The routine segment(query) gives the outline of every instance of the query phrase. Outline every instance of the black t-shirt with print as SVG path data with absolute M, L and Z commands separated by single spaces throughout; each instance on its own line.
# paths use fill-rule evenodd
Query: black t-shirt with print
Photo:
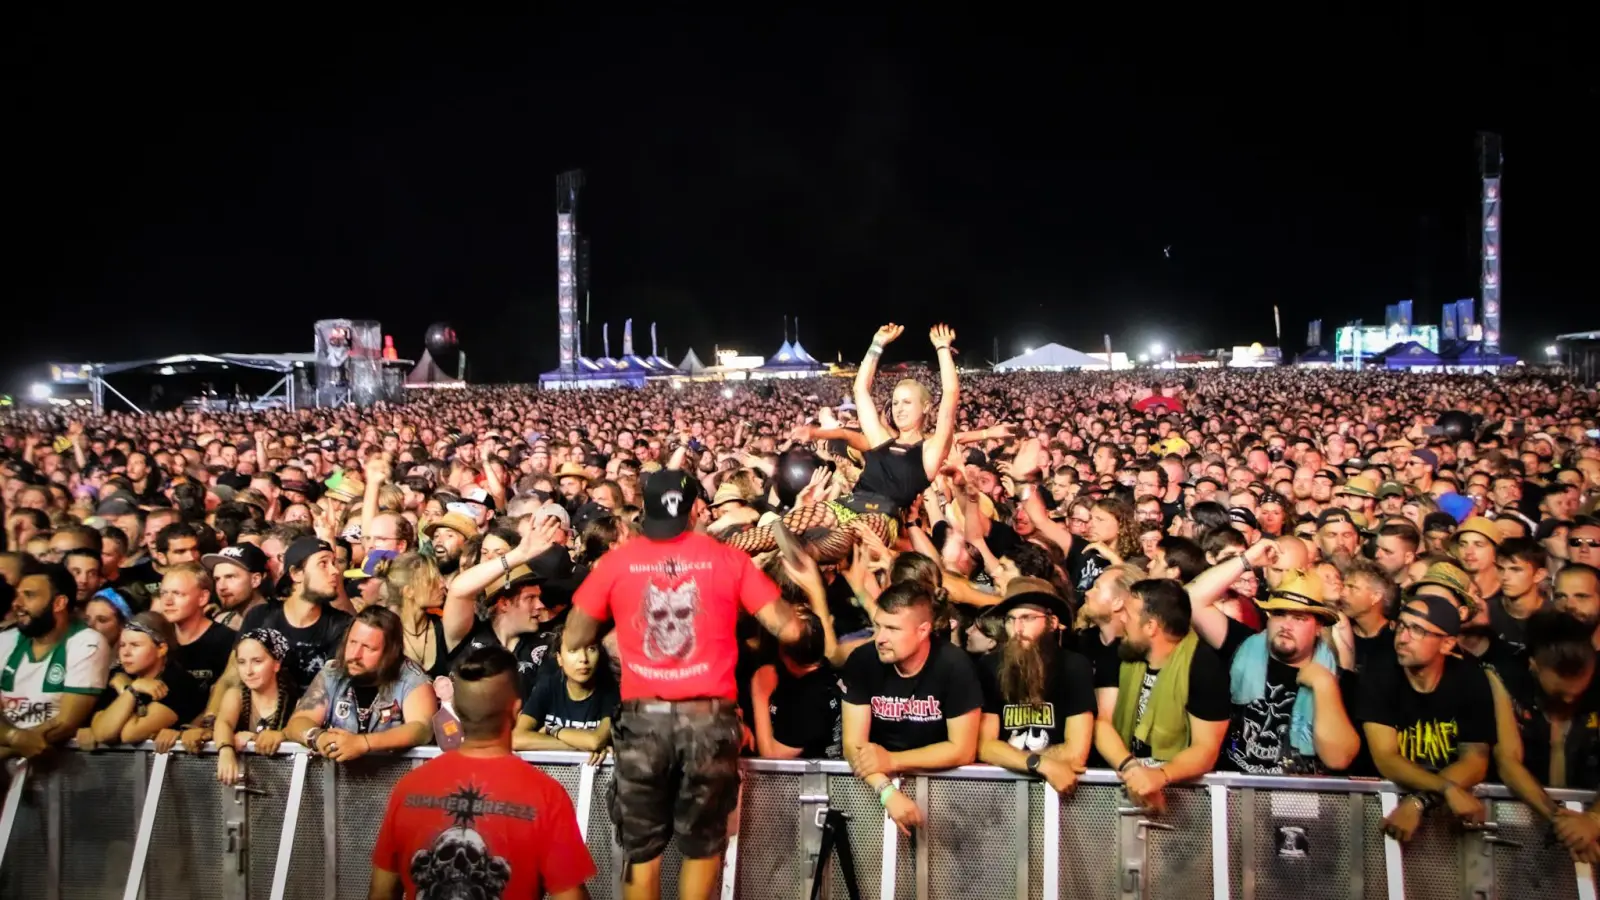
M 537 729 L 553 735 L 561 728 L 592 730 L 598 727 L 602 719 L 614 718 L 620 702 L 619 691 L 610 678 L 607 670 L 597 670 L 592 692 L 583 700 L 575 700 L 569 694 L 566 674 L 558 672 L 550 677 L 540 679 L 522 707 L 522 714 L 532 718 Z
M 984 713 L 997 715 L 1000 720 L 999 738 L 1017 749 L 1032 753 L 1041 753 L 1048 747 L 1064 743 L 1065 722 L 1072 717 L 1085 713 L 1093 716 L 1096 709 L 1094 693 L 1094 673 L 1088 659 L 1075 652 L 1064 648 L 1057 651 L 1046 678 L 1042 702 L 1037 704 L 1007 702 L 1002 692 L 999 675 L 1000 652 L 988 654 L 979 661 L 984 697 Z
M 794 676 L 780 660 L 773 663 L 777 673 L 777 684 L 770 695 L 768 704 L 773 739 L 786 746 L 800 749 L 802 759 L 842 759 L 842 728 L 839 677 L 826 663 L 803 675 Z
M 227 627 L 208 621 L 208 627 L 199 637 L 187 644 L 181 644 L 171 650 L 175 661 L 187 671 L 200 685 L 203 691 L 207 691 L 226 673 L 233 654 L 233 646 L 238 634 Z
M 1100 575 L 1113 564 L 1100 554 L 1098 550 L 1088 549 L 1068 556 L 1067 565 L 1073 584 L 1080 595 L 1091 589 Z
M 1265 691 L 1262 697 L 1249 705 L 1234 705 L 1229 729 L 1219 761 L 1219 767 L 1248 774 L 1271 775 L 1324 774 L 1316 754 L 1304 756 L 1295 752 L 1290 739 L 1292 713 L 1299 694 L 1298 669 L 1268 656 Z
M 847 660 L 842 673 L 846 703 L 871 708 L 870 741 L 894 753 L 942 742 L 948 738 L 946 721 L 982 707 L 982 693 L 974 665 L 965 652 L 946 642 L 934 640 L 922 669 L 909 678 L 902 676 L 893 664 L 879 662 L 875 645 L 869 642 L 856 649 Z
M 169 666 L 163 673 L 161 679 L 168 689 L 167 695 L 159 702 L 177 714 L 177 725 L 182 726 L 193 722 L 204 713 L 209 697 L 209 685 L 203 684 L 182 668 Z
M 1503 593 L 1497 592 L 1485 601 L 1489 614 L 1490 626 L 1501 640 L 1512 645 L 1519 650 L 1526 645 L 1526 619 L 1518 619 L 1511 616 L 1505 609 Z
M 1189 693 L 1186 703 L 1187 714 L 1204 721 L 1219 722 L 1230 720 L 1232 712 L 1228 673 L 1216 651 L 1202 642 L 1196 647 L 1190 662 Z M 1136 722 L 1144 716 L 1149 699 L 1160 671 L 1147 668 L 1138 699 Z M 1152 760 L 1152 750 L 1149 745 L 1135 738 L 1128 749 L 1141 760 Z
M 167 695 L 157 702 L 173 711 L 178 718 L 174 728 L 190 724 L 204 712 L 208 699 L 208 694 L 194 678 L 179 665 L 174 664 L 166 667 L 158 679 L 167 687 Z M 110 706 L 122 691 L 108 683 L 97 699 L 94 711 L 98 712 Z M 112 674 L 124 674 L 117 670 Z
M 290 650 L 284 664 L 300 690 L 308 688 L 327 661 L 337 657 L 345 633 L 352 618 L 348 613 L 323 605 L 318 620 L 305 628 L 292 627 L 288 622 L 281 603 L 270 602 L 253 608 L 246 616 L 241 633 L 258 628 L 271 628 L 282 633 L 289 642 Z
M 1438 771 L 1458 761 L 1461 744 L 1470 743 L 1493 744 L 1495 740 L 1494 702 L 1487 675 L 1477 663 L 1451 657 L 1446 663 L 1442 677 L 1431 693 L 1418 693 L 1398 665 L 1375 668 L 1362 674 L 1362 722 L 1387 726 L 1395 730 L 1401 756 L 1430 771 Z
M 537 684 L 548 674 L 557 670 L 553 631 L 525 632 L 518 635 L 515 647 L 511 651 L 518 664 L 519 694 L 525 701 L 531 697 Z M 469 651 L 489 646 L 500 646 L 500 641 L 489 621 L 479 621 L 465 639 L 458 644 L 450 658 L 451 669 Z

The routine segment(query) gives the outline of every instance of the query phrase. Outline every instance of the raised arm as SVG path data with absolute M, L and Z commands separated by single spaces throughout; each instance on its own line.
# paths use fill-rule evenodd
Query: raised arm
M 893 439 L 888 431 L 880 418 L 878 409 L 872 395 L 872 386 L 883 348 L 901 335 L 905 327 L 891 323 L 878 329 L 858 370 L 853 386 L 853 396 L 863 433 L 873 447 Z
M 939 324 L 930 331 L 930 339 L 935 348 L 940 367 L 941 395 L 934 434 L 925 440 L 923 447 L 924 466 L 927 476 L 931 479 L 937 475 L 952 447 L 956 432 L 956 416 L 959 400 L 959 381 L 958 372 L 953 356 L 953 342 L 957 333 L 947 325 Z

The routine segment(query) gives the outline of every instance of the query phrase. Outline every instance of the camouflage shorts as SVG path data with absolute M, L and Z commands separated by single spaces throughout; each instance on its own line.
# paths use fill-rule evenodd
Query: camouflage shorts
M 612 732 L 615 763 L 607 800 L 619 844 L 631 863 L 646 863 L 660 856 L 674 834 L 684 857 L 695 859 L 715 857 L 726 848 L 729 820 L 737 805 L 740 785 L 739 754 L 743 735 L 736 704 L 730 701 L 695 701 L 666 712 L 647 708 L 657 701 L 626 702 Z

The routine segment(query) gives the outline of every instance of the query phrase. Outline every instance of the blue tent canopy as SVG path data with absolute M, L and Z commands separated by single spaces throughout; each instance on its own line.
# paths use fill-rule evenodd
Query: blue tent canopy
M 1389 348 L 1383 355 L 1385 367 L 1391 369 L 1406 369 L 1416 367 L 1436 367 L 1444 364 L 1439 355 L 1415 341 L 1407 341 Z

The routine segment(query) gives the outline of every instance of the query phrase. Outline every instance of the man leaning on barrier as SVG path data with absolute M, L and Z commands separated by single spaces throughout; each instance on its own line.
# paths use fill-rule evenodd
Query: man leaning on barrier
M 1122 658 L 1116 699 L 1108 716 L 1103 703 L 1096 724 L 1096 748 L 1116 769 L 1133 801 L 1159 812 L 1165 809 L 1164 789 L 1168 784 L 1198 778 L 1214 769 L 1232 714 L 1226 670 L 1216 652 L 1202 643 L 1190 626 L 1191 602 L 1181 583 L 1170 579 L 1149 579 L 1135 583 L 1122 611 L 1127 620 L 1126 633 L 1119 652 Z
M 102 635 L 84 625 L 73 613 L 70 606 L 77 593 L 76 581 L 61 565 L 40 563 L 30 558 L 24 561 L 12 606 L 17 627 L 0 632 L 0 734 L 0 759 L 18 756 L 32 759 L 51 746 L 68 742 L 89 721 L 98 697 L 106 686 L 112 652 Z
M 1086 765 L 1093 736 L 1095 712 L 1094 672 L 1088 659 L 1060 644 L 1066 633 L 1061 623 L 1070 621 L 1071 610 L 1047 581 L 1018 576 L 1007 585 L 1007 598 L 989 614 L 1004 618 L 1005 638 L 999 649 L 978 660 L 984 695 L 979 758 L 982 762 L 1039 776 L 1058 792 L 1070 791 Z
M 1487 673 L 1475 663 L 1452 655 L 1463 622 L 1457 605 L 1440 595 L 1412 593 L 1402 608 L 1394 631 L 1397 665 L 1387 666 L 1362 677 L 1364 733 L 1379 773 L 1410 792 L 1384 821 L 1384 833 L 1404 842 L 1412 838 L 1424 812 L 1444 802 L 1457 817 L 1470 823 L 1484 820 L 1484 804 L 1470 792 L 1486 777 L 1496 732 L 1495 701 Z
M 584 843 L 570 797 L 556 781 L 512 753 L 512 730 L 521 705 L 515 656 L 498 645 L 471 650 L 457 664 L 452 675 L 454 708 L 462 727 L 462 744 L 403 776 L 392 791 L 373 852 L 369 900 L 393 900 L 400 897 L 552 898 L 556 900 L 588 900 L 584 884 L 597 870 Z
M 399 617 L 386 607 L 365 607 L 349 625 L 339 656 L 325 665 L 299 702 L 284 732 L 291 739 L 337 762 L 348 762 L 374 750 L 403 750 L 429 743 L 432 738 L 431 720 L 439 706 L 432 684 L 420 667 L 402 655 L 403 637 Z

